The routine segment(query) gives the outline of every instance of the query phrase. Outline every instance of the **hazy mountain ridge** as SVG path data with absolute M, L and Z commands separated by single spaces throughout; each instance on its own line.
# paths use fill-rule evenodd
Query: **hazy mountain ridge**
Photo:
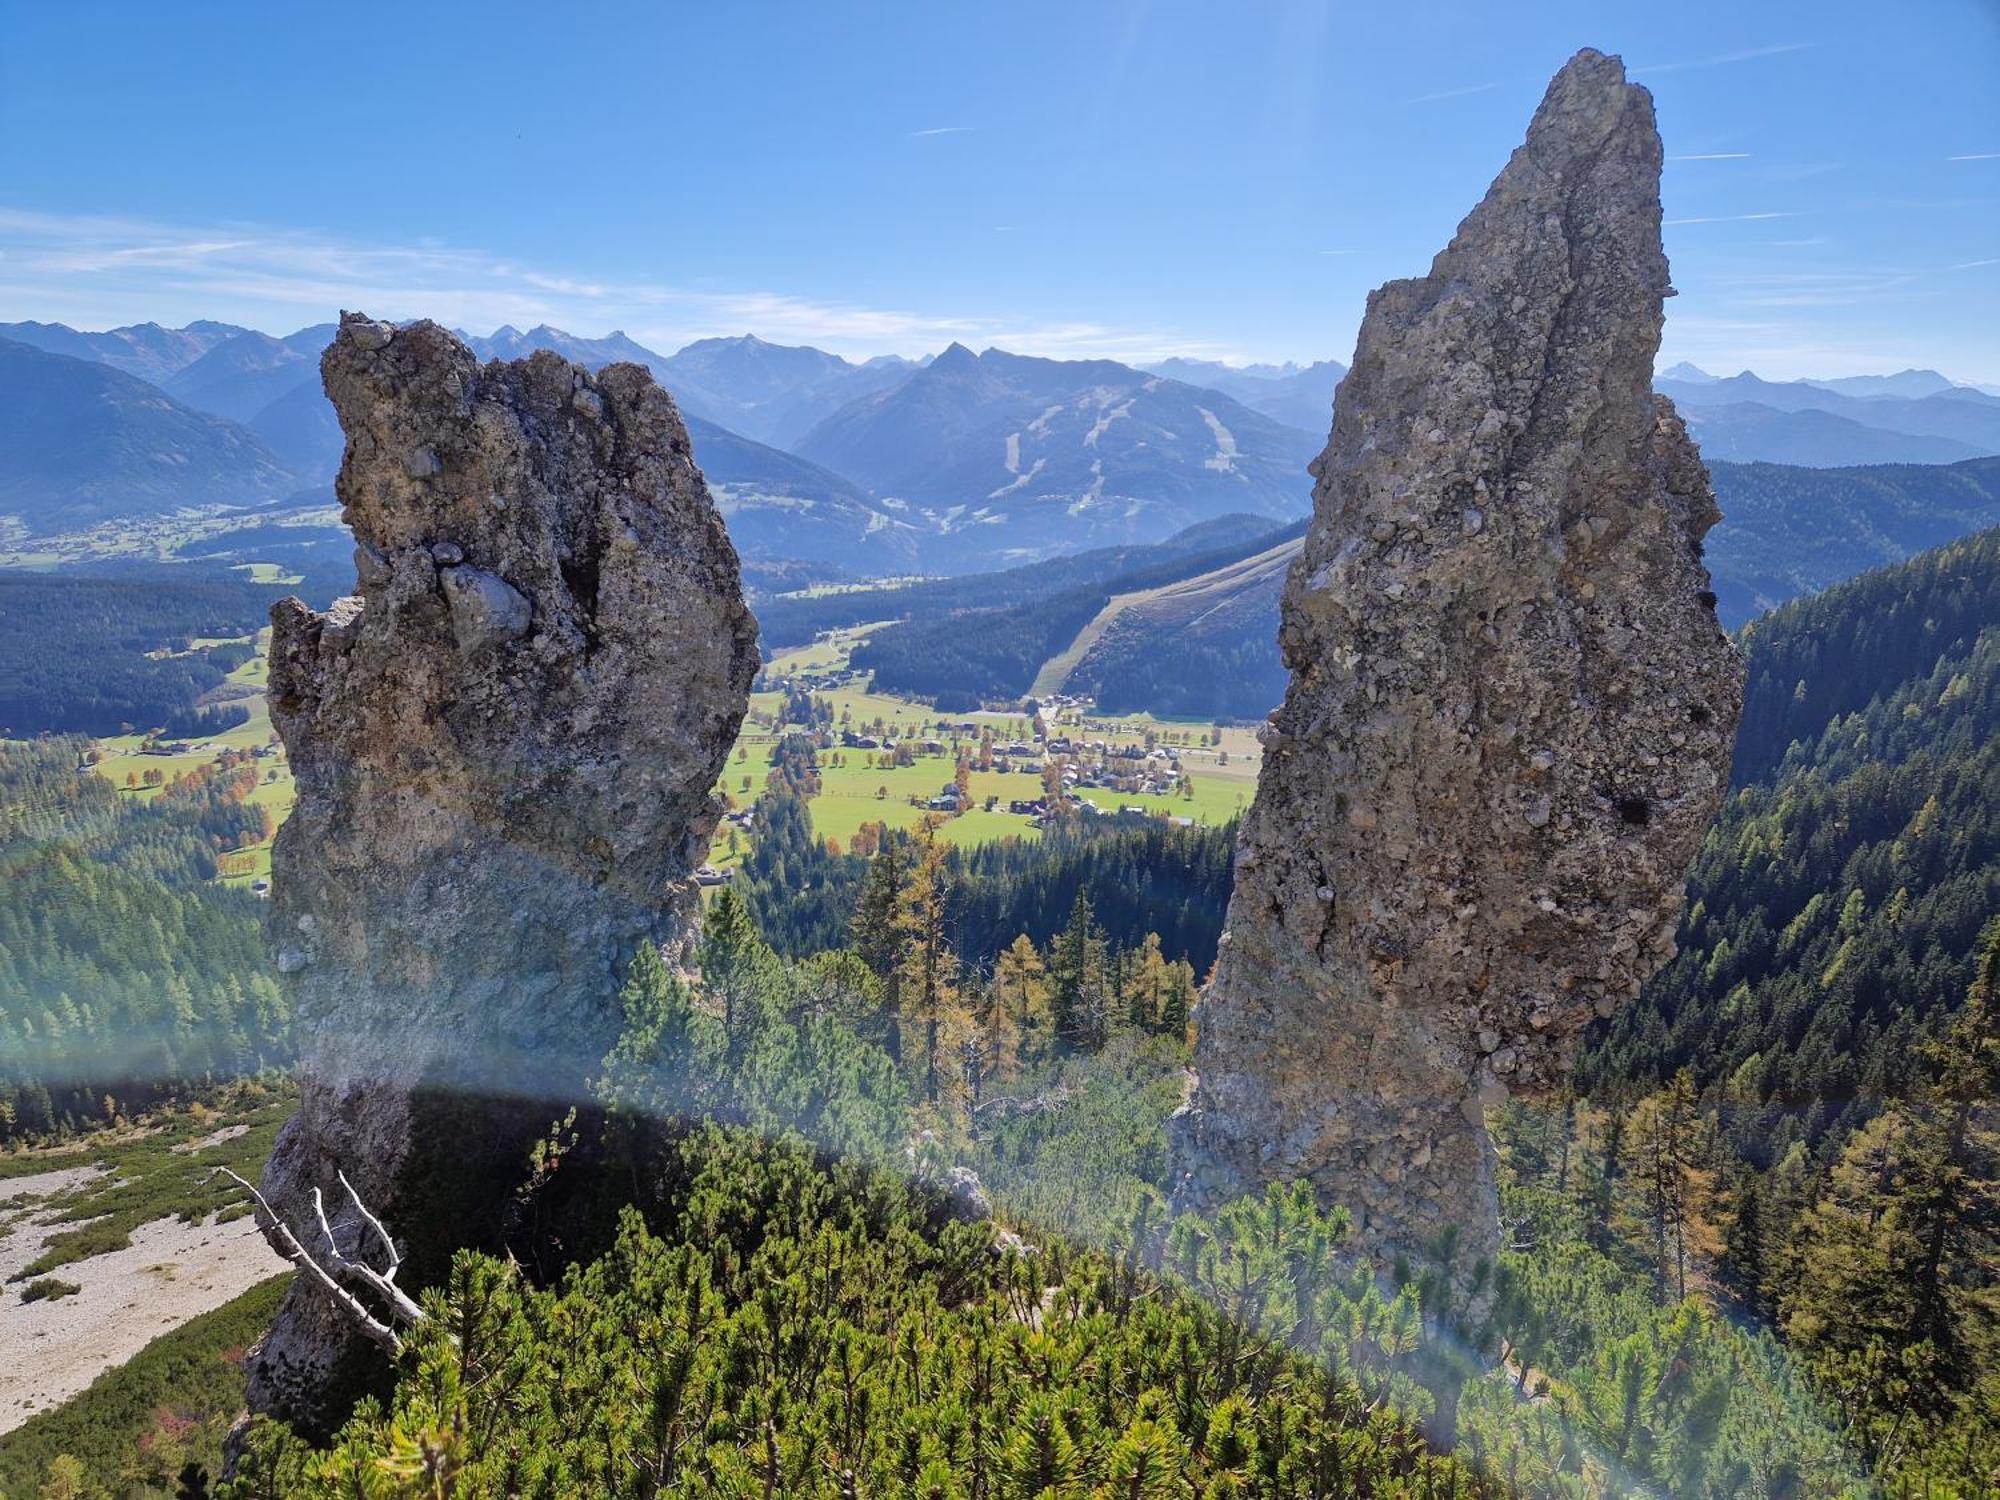
M 168 329 L 156 323 L 130 325 L 97 332 L 81 331 L 62 324 L 31 322 L 0 324 L 0 337 L 49 352 L 103 364 L 156 384 L 173 375 L 216 346 L 250 330 L 210 320 L 199 320 L 179 329 Z
M 1694 369 L 1695 379 L 1684 378 L 1691 367 L 1675 367 L 1681 378 L 1658 377 L 1655 388 L 1675 401 L 1706 448 L 1714 431 L 1712 456 L 1741 461 L 1798 462 L 1797 453 L 1823 441 L 1813 466 L 1844 466 L 1872 462 L 1938 462 L 1978 455 L 2000 454 L 2000 400 L 1969 386 L 1954 385 L 1935 372 L 1909 371 L 1887 377 L 1853 377 L 1838 381 L 1767 381 L 1747 371 L 1731 377 L 1715 377 Z M 1853 427 L 1838 427 L 1824 418 L 1839 418 Z
M 697 340 L 655 365 L 655 372 L 685 409 L 758 441 L 793 448 L 814 426 L 846 405 L 901 382 L 921 366 L 917 362 L 887 355 L 858 364 L 808 346 L 782 346 L 748 336 Z
M 1321 440 L 1276 422 L 1222 394 L 1108 361 L 1056 361 L 953 345 L 926 367 L 887 390 L 848 405 L 809 432 L 797 451 L 868 486 L 882 505 L 915 511 L 942 535 L 957 537 L 958 564 L 1024 560 L 1080 546 L 1158 540 L 1199 522 L 1228 512 L 1258 512 L 1279 521 L 1304 513 L 1311 487 L 1303 468 Z
M 618 361 L 642 364 L 659 376 L 663 357 L 629 339 L 622 331 L 615 331 L 601 338 L 578 336 L 544 323 L 524 332 L 506 324 L 484 338 L 459 330 L 453 330 L 482 360 L 515 360 L 540 350 L 549 350 L 593 370 Z
M 162 389 L 185 405 L 241 422 L 255 432 L 297 476 L 302 486 L 329 483 L 338 465 L 344 443 L 320 388 L 319 357 L 332 336 L 334 325 L 320 323 L 278 339 L 249 329 L 216 344 L 162 382 Z
M 1304 367 L 1291 364 L 1234 366 L 1214 361 L 1174 358 L 1138 368 L 1194 385 L 1218 390 L 1271 419 L 1313 433 L 1329 428 L 1335 390 L 1348 367 L 1335 360 L 1320 361 Z
M 1945 464 L 1987 455 L 1986 447 L 1952 438 L 1885 430 L 1821 408 L 1806 407 L 1788 412 L 1750 401 L 1712 406 L 1682 405 L 1682 413 L 1705 457 L 1711 461 L 1764 462 L 1823 468 L 1878 464 Z
M 0 340 L 0 515 L 15 516 L 29 531 L 48 531 L 137 515 L 157 515 L 195 506 L 256 506 L 280 499 L 298 487 L 293 475 L 255 434 L 235 422 L 182 405 L 151 384 L 106 364 L 52 353 L 14 341 Z
M 688 411 L 684 416 L 696 457 L 738 549 L 749 557 L 793 557 L 828 563 L 864 576 L 910 572 L 917 564 L 925 536 L 917 527 L 880 509 L 852 482 L 806 459 L 742 436 Z
M 1723 625 L 1733 629 L 1770 609 L 2000 523 L 2000 458 L 1986 457 L 1950 465 L 1883 465 L 1834 470 L 1717 461 L 1711 467 L 1725 519 L 1707 537 L 1706 551 Z M 1298 540 L 1279 543 L 1253 566 L 1233 563 L 1206 571 L 1191 567 L 1182 578 L 1110 607 L 1050 660 L 1062 666 L 1059 682 L 1045 676 L 1038 686 L 1094 696 L 1107 711 L 1256 717 L 1275 705 L 1287 679 L 1277 651 L 1278 595 Z

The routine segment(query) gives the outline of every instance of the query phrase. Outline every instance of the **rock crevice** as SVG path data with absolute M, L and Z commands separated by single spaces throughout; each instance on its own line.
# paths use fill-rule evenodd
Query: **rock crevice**
M 1386 284 L 1372 295 L 1326 450 L 1315 463 L 1314 520 L 1282 596 L 1280 642 L 1292 683 L 1268 730 L 1259 788 L 1240 835 L 1237 879 L 1221 954 L 1198 1017 L 1197 1089 L 1173 1127 L 1179 1199 L 1199 1206 L 1275 1179 L 1304 1178 L 1352 1212 L 1371 1252 L 1425 1255 L 1454 1240 L 1462 1272 L 1496 1254 L 1499 1227 L 1484 1109 L 1508 1093 L 1558 1088 L 1577 1032 L 1622 1001 L 1671 953 L 1685 869 L 1723 794 L 1741 695 L 1741 668 L 1714 615 L 1700 539 L 1719 516 L 1701 459 L 1670 404 L 1650 391 L 1669 276 L 1660 236 L 1660 146 L 1650 98 L 1611 57 L 1583 51 L 1554 79 L 1522 145 L 1425 277 Z
M 698 910 L 692 876 L 718 818 L 712 790 L 745 709 L 757 651 L 734 554 L 670 397 L 637 365 L 613 365 L 595 376 L 550 353 L 483 366 L 449 331 L 425 321 L 400 328 L 348 313 L 322 362 L 324 381 L 349 440 L 336 488 L 355 540 L 359 593 L 320 613 L 291 598 L 274 608 L 269 691 L 274 722 L 290 756 L 299 798 L 275 845 L 269 933 L 295 1009 L 304 1097 L 265 1171 L 265 1194 L 293 1223 L 309 1223 L 309 1195 L 342 1168 L 399 1233 L 450 1245 L 494 1242 L 525 1147 L 584 1087 L 615 1035 L 621 972 L 641 940 L 684 950 Z M 305 1286 L 294 1291 L 251 1367 L 252 1406 L 315 1425 L 350 1339 L 337 1313 Z M 411 1274 L 436 1273 L 417 1246 Z

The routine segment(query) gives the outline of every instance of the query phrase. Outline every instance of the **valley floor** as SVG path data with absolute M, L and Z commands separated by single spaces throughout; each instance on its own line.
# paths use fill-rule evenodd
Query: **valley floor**
M 151 1125 L 46 1157 L 49 1162 L 75 1162 L 32 1173 L 33 1157 L 0 1157 L 0 1195 L 0 1428 L 3 1435 L 88 1388 L 97 1377 L 131 1359 L 151 1341 L 290 1268 L 266 1243 L 248 1216 L 217 1216 L 202 1180 L 219 1160 L 243 1171 L 245 1146 L 259 1154 L 268 1139 L 247 1143 L 246 1118 L 210 1129 L 183 1116 L 174 1125 Z M 26 1301 L 21 1294 L 47 1276 L 76 1290 Z M 104 1231 L 81 1245 L 79 1232 Z
M 773 751 L 790 726 L 782 722 L 789 690 L 806 693 L 830 712 L 834 733 L 863 731 L 868 746 L 835 747 L 819 759 L 819 788 L 809 798 L 814 834 L 846 848 L 865 825 L 880 822 L 893 829 L 912 829 L 931 809 L 930 799 L 951 789 L 958 750 L 977 747 L 970 725 L 989 728 L 996 742 L 1034 743 L 1033 756 L 995 763 L 1015 767 L 970 773 L 967 811 L 948 815 L 937 834 L 944 843 L 968 847 L 1040 834 L 1037 816 L 1008 811 L 1010 802 L 1032 803 L 1043 795 L 1043 733 L 1076 748 L 1063 754 L 1087 765 L 1100 760 L 1103 747 L 1170 746 L 1187 783 L 1184 792 L 1121 791 L 1086 781 L 1072 789 L 1076 800 L 1105 815 L 1136 807 L 1149 815 L 1219 825 L 1242 813 L 1253 794 L 1262 752 L 1254 727 L 1165 720 L 1143 714 L 1107 716 L 1073 702 L 1045 706 L 1039 723 L 1022 712 L 942 713 L 925 703 L 878 692 L 849 666 L 850 654 L 872 627 L 834 631 L 814 644 L 777 654 L 764 668 L 765 690 L 751 694 L 748 714 L 717 790 L 734 807 L 753 803 L 762 787 Z M 748 848 L 747 822 L 739 827 L 739 813 L 719 827 L 711 855 L 714 867 L 728 871 Z M 871 746 L 933 744 L 906 765 L 893 765 L 890 753 Z

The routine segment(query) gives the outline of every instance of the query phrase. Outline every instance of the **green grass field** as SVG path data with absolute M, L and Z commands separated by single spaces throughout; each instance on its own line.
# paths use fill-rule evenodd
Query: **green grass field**
M 1077 795 L 1106 812 L 1137 805 L 1157 814 L 1219 824 L 1241 813 L 1250 801 L 1261 756 L 1254 728 L 1224 726 L 1219 745 L 1210 745 L 1213 725 L 1135 715 L 1108 718 L 1065 709 L 1056 732 L 1078 740 L 1131 746 L 1153 741 L 1179 748 L 1194 793 L 1190 797 L 1133 795 L 1087 787 Z M 899 829 L 912 828 L 929 810 L 921 804 L 952 782 L 955 755 L 920 756 L 910 767 L 871 766 L 872 751 L 842 747 L 821 754 L 821 790 L 810 802 L 814 832 L 845 847 L 863 825 L 880 822 Z M 836 729 L 883 733 L 899 740 L 937 739 L 950 747 L 955 733 L 937 726 L 974 720 L 989 725 L 999 743 L 1032 738 L 1032 723 L 1025 714 L 942 714 L 925 704 L 872 691 L 863 683 L 815 693 L 832 711 Z M 1042 794 L 1039 770 L 1035 774 L 974 772 L 968 788 L 974 810 L 946 821 L 940 835 L 953 844 L 972 846 L 1011 837 L 1039 837 L 1027 817 L 1005 812 L 1008 800 L 1033 800 Z M 775 737 L 771 721 L 784 705 L 781 691 L 754 694 L 752 708 L 764 722 L 747 723 L 720 785 L 740 805 L 762 790 Z M 874 627 L 861 625 L 775 657 L 765 671 L 775 680 L 796 672 L 824 672 L 845 667 L 852 647 Z M 722 869 L 732 863 L 723 829 L 710 860 Z M 983 809 L 988 797 L 999 798 L 999 810 Z
M 1066 711 L 1058 733 L 1115 744 L 1141 744 L 1148 734 L 1180 749 L 1195 792 L 1191 798 L 1137 796 L 1086 788 L 1080 795 L 1108 813 L 1128 804 L 1205 823 L 1222 823 L 1247 807 L 1260 757 L 1253 729 L 1225 726 L 1220 747 L 1209 748 L 1210 726 L 1136 715 L 1114 718 L 1080 715 Z M 909 767 L 871 767 L 867 750 L 839 749 L 822 756 L 822 791 L 811 803 L 815 834 L 846 847 L 863 825 L 876 822 L 912 829 L 928 810 L 909 799 L 928 800 L 953 780 L 953 754 L 921 757 Z M 274 738 L 261 689 L 267 684 L 268 631 L 253 640 L 258 653 L 228 676 L 232 688 L 261 690 L 239 700 L 252 711 L 249 720 L 180 755 L 145 754 L 139 734 L 100 739 L 97 769 L 130 797 L 152 797 L 158 788 L 125 785 L 155 769 L 168 781 L 214 761 L 221 749 L 255 749 Z M 896 739 L 954 739 L 937 725 L 975 720 L 989 725 L 1000 743 L 1031 737 L 1031 723 L 1024 714 L 942 715 L 928 705 L 855 685 L 817 694 L 833 711 L 836 728 L 881 731 Z M 940 836 L 967 848 L 1007 838 L 1039 838 L 1027 818 L 1003 810 L 1010 799 L 1032 800 L 1041 794 L 1040 775 L 975 771 L 970 784 L 972 811 L 947 821 Z M 769 721 L 783 708 L 784 693 L 774 690 L 755 693 L 738 740 L 717 786 L 740 805 L 761 792 L 777 737 Z M 853 644 L 874 627 L 862 626 L 779 656 L 766 668 L 770 675 L 843 668 Z M 281 751 L 256 763 L 261 779 L 250 801 L 270 808 L 278 824 L 289 813 L 296 793 L 289 768 Z M 270 878 L 269 841 L 221 857 L 222 883 L 243 886 Z M 723 870 L 739 861 L 748 841 L 739 834 L 737 853 L 728 849 L 729 825 L 722 826 L 711 847 L 710 862 Z M 999 798 L 1000 811 L 984 811 L 987 797 Z M 1228 764 L 1217 764 L 1215 748 L 1227 752 Z
M 256 647 L 254 655 L 227 675 L 231 690 L 244 696 L 229 698 L 250 710 L 248 721 L 208 739 L 181 755 L 145 754 L 143 734 L 103 737 L 96 742 L 100 757 L 95 768 L 127 796 L 150 798 L 160 789 L 142 785 L 147 771 L 159 771 L 166 782 L 217 760 L 222 750 L 249 751 L 273 743 L 274 736 L 263 691 L 268 681 L 268 629 L 253 637 L 193 641 L 194 646 L 210 646 L 247 640 Z M 289 814 L 296 792 L 288 764 L 281 749 L 256 763 L 260 780 L 249 801 L 271 808 L 275 827 Z M 248 885 L 270 874 L 270 842 L 221 855 L 221 884 Z M 142 784 L 128 786 L 128 777 Z
M 926 801 L 952 782 L 956 762 L 952 756 L 922 756 L 908 767 L 881 767 L 864 764 L 865 751 L 841 750 L 845 765 L 821 764 L 821 793 L 810 802 L 815 834 L 838 840 L 843 849 L 864 824 L 882 822 L 893 828 L 913 828 L 929 809 L 909 803 L 912 795 Z M 1005 803 L 1012 799 L 1033 799 L 1041 794 L 1039 776 L 974 771 L 968 786 L 974 810 L 947 822 L 941 832 L 948 842 L 970 846 L 1007 837 L 1039 837 L 1026 817 L 1005 813 Z M 1002 810 L 988 814 L 982 807 L 988 796 L 999 797 Z

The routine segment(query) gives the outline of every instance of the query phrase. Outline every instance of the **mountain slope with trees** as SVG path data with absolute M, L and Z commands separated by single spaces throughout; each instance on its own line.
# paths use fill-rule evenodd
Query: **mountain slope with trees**
M 1777 1325 L 1872 1467 L 1886 1479 L 1972 1494 L 2000 1460 L 2000 1143 L 1992 1110 L 2000 1092 L 2000 630 L 2000 531 L 1990 531 L 1779 610 L 1743 636 L 1750 683 L 1736 789 L 1691 871 L 1678 955 L 1637 1000 L 1590 1036 L 1576 1077 L 1579 1091 L 1606 1116 L 1580 1129 L 1575 1112 L 1551 1161 L 1596 1152 L 1606 1206 L 1624 1194 L 1637 1235 L 1653 1239 L 1657 1274 L 1684 1278 L 1707 1261 L 1727 1292 Z
M 296 478 L 260 439 L 239 424 L 184 406 L 142 380 L 110 367 L 0 339 L 0 517 L 13 517 L 30 532 L 49 532 L 129 517 L 168 514 L 182 507 L 255 506 L 278 500 L 297 488 Z
M 1837 470 L 1717 463 L 1710 465 L 1725 518 L 1706 541 L 1721 619 L 1733 628 L 1767 608 L 2000 521 L 2000 457 L 1946 465 L 1899 465 Z M 1176 576 L 1156 578 L 1150 595 L 1101 622 L 1092 614 L 1070 629 L 1082 606 L 1063 595 L 1063 616 L 1039 613 L 1030 602 L 985 622 L 993 633 L 1028 651 L 1052 641 L 1047 657 L 1068 657 L 1064 690 L 1091 694 L 1108 711 L 1259 718 L 1282 698 L 1285 677 L 1276 647 L 1278 599 L 1294 542 L 1264 568 L 1248 572 L 1233 558 L 1203 574 L 1198 559 Z M 982 635 L 978 620 L 969 617 L 916 619 L 895 645 L 897 657 L 956 659 L 953 642 Z M 970 673 L 961 668 L 958 680 L 991 694 L 1019 673 Z M 894 670 L 898 682 L 944 680 L 945 675 Z M 1095 622 L 1102 633 L 1087 643 L 1075 635 Z
M 820 423 L 797 444 L 797 452 L 867 485 L 881 502 L 898 501 L 920 512 L 940 535 L 930 554 L 951 571 L 1032 558 L 1094 544 L 1152 541 L 1221 514 L 1250 511 L 1282 521 L 1305 513 L 1311 489 L 1303 467 L 1324 439 L 1279 424 L 1224 395 L 1104 360 L 1068 362 L 1022 357 L 991 348 L 979 356 L 956 344 L 890 389 L 851 403 Z
M 6 901 L 0 904 L 0 1142 L 51 1135 L 180 1096 L 190 1089 L 286 1064 L 290 1057 L 286 1008 L 267 963 L 254 896 L 214 885 L 218 852 L 269 838 L 270 812 L 247 799 L 259 776 L 254 765 L 182 780 L 148 797 L 118 791 L 85 762 L 86 741 L 52 737 L 32 742 L 0 742 L 0 858 L 7 871 Z

